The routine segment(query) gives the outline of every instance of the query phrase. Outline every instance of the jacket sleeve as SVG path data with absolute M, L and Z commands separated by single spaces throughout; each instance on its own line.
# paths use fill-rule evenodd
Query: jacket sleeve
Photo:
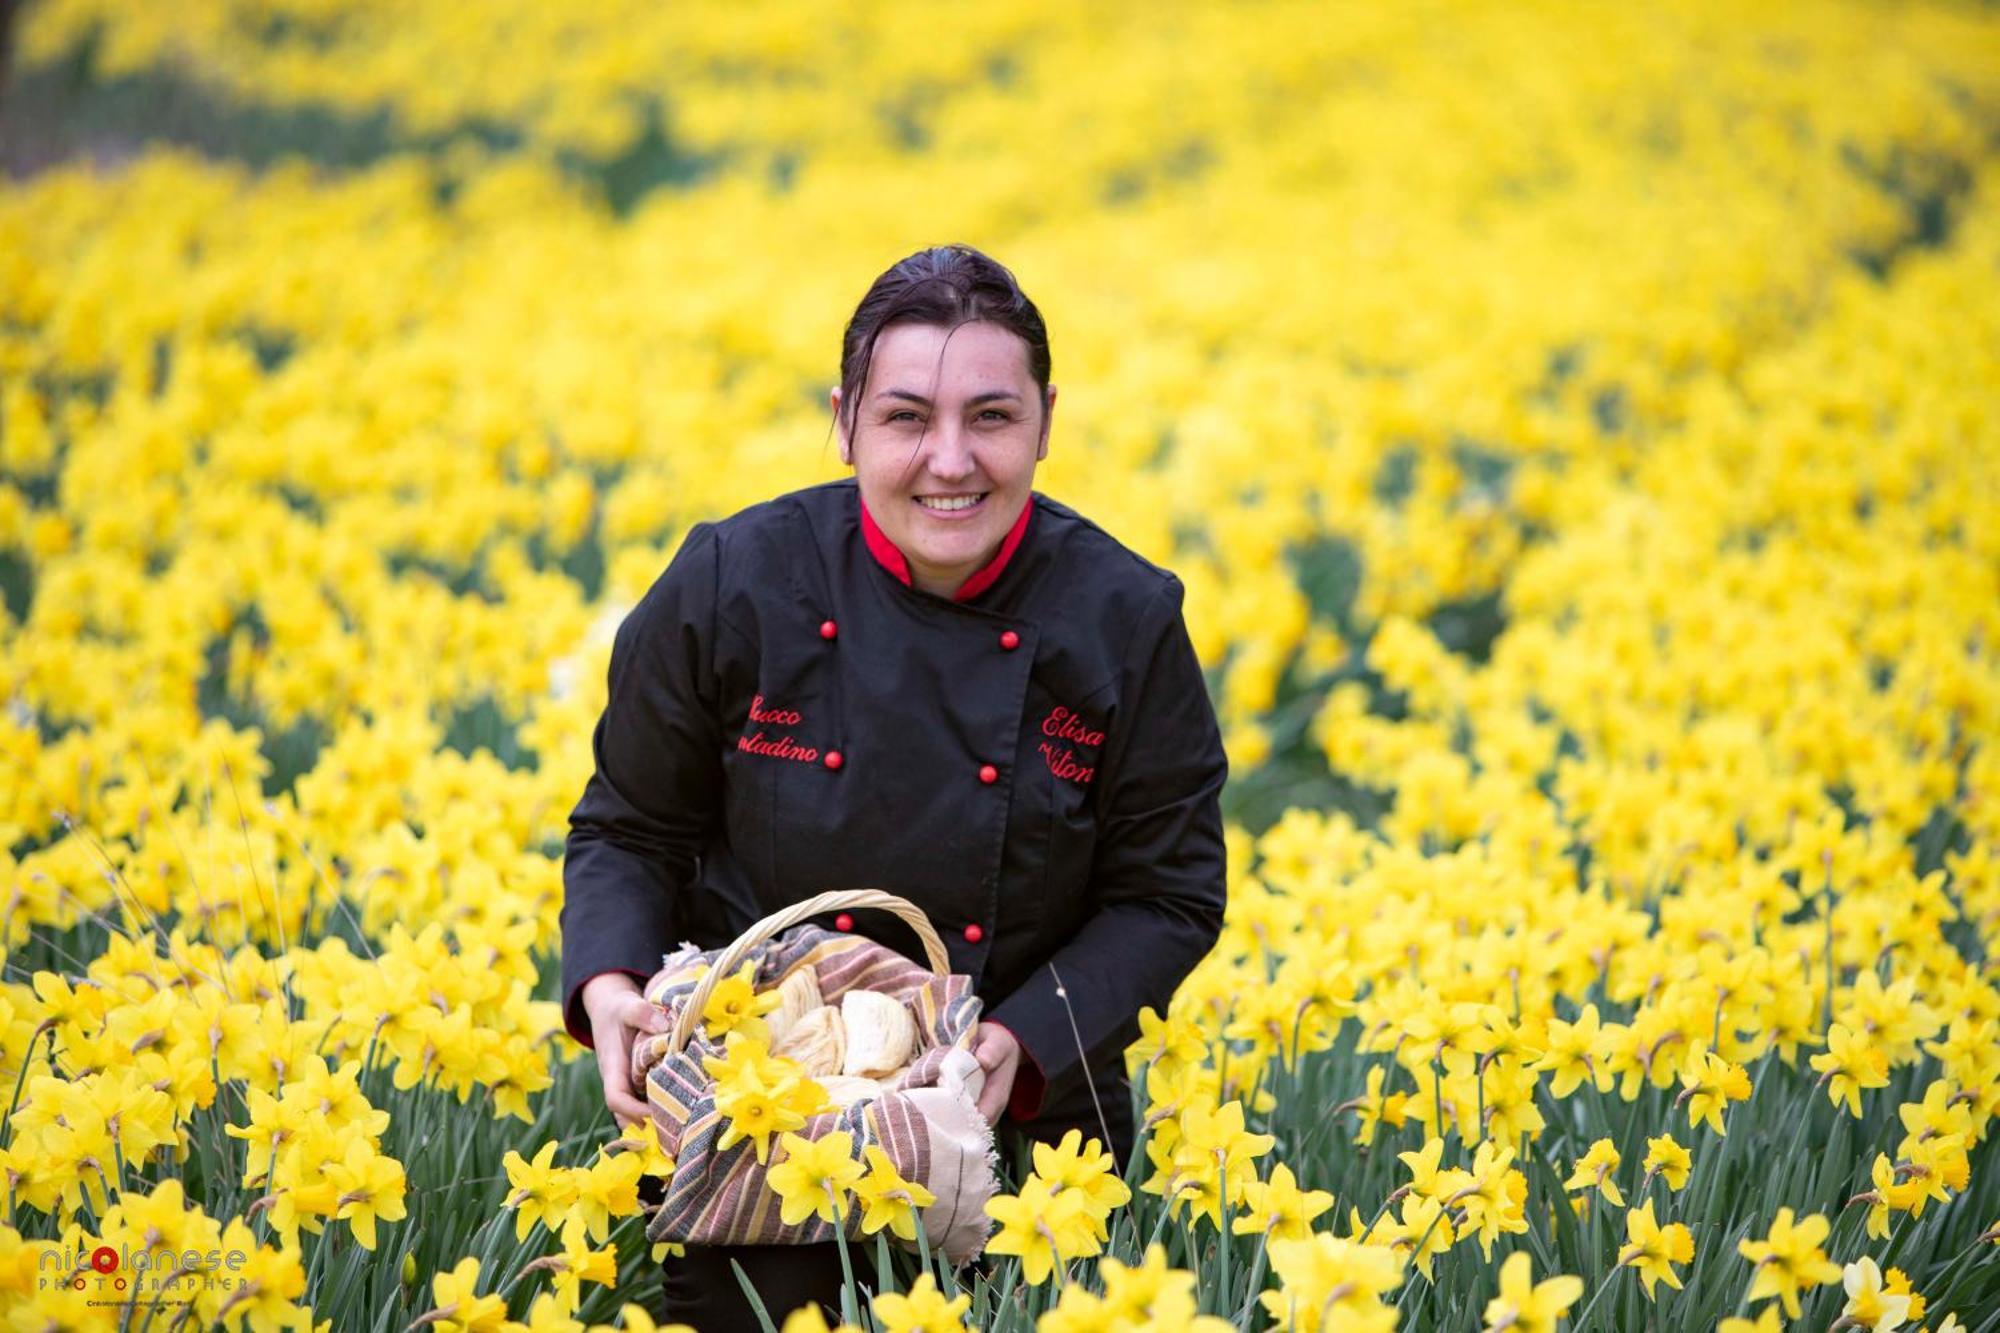
M 1182 614 L 1183 584 L 1171 575 L 1138 628 L 1124 668 L 1127 675 L 1101 772 L 1107 784 L 1089 885 L 1095 908 L 1074 937 L 989 1014 L 1013 1033 L 1039 1073 L 1041 1098 L 1022 1098 L 1008 1108 L 1015 1118 L 1032 1118 L 1045 1100 L 1058 1101 L 1093 1070 L 1116 1065 L 1125 1047 L 1138 1036 L 1138 1011 L 1148 1005 L 1162 1013 L 1180 983 L 1212 948 L 1221 932 L 1226 894 L 1226 855 L 1219 799 L 1228 771 L 1216 715 Z
M 594 1045 L 579 994 L 584 983 L 602 972 L 621 971 L 650 978 L 683 927 L 679 900 L 693 877 L 708 828 L 720 817 L 721 743 L 714 661 L 718 561 L 713 524 L 699 523 L 691 528 L 673 560 L 616 630 L 609 664 L 607 702 L 593 732 L 594 771 L 570 817 L 563 865 L 564 897 L 560 918 L 563 1013 L 568 1034 L 586 1046 Z

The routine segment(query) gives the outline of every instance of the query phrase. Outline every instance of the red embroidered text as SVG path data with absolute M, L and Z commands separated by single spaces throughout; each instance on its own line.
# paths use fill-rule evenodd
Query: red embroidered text
M 808 763 L 816 761 L 820 754 L 817 748 L 796 743 L 789 734 L 773 741 L 761 729 L 753 736 L 739 736 L 737 750 L 751 754 Z M 754 695 L 749 711 L 749 720 L 754 723 L 767 724 L 776 727 L 790 727 L 801 724 L 802 716 L 798 709 L 764 708 L 764 695 Z
M 1084 766 L 1077 763 L 1073 751 L 1064 747 L 1059 754 L 1051 742 L 1039 742 L 1039 749 L 1050 769 L 1058 778 L 1075 781 L 1081 784 L 1088 784 L 1094 776 L 1094 766 Z
M 815 748 L 798 746 L 789 735 L 775 741 L 767 739 L 761 729 L 754 737 L 740 736 L 737 745 L 738 750 L 757 755 L 791 760 L 799 762 L 812 762 L 818 759 L 819 751 Z
M 1040 742 L 1038 749 L 1051 771 L 1059 778 L 1086 784 L 1093 779 L 1095 772 L 1094 755 L 1090 756 L 1092 763 L 1086 764 L 1079 760 L 1073 747 L 1079 746 L 1093 749 L 1103 744 L 1104 731 L 1092 727 L 1076 712 L 1064 706 L 1055 706 L 1043 720 L 1039 728 L 1042 734 L 1053 739 Z
M 1054 707 L 1040 726 L 1044 735 L 1091 747 L 1102 745 L 1103 731 L 1089 729 L 1078 714 L 1065 707 Z
M 764 696 L 759 694 L 754 696 L 749 709 L 749 721 L 778 725 L 797 725 L 802 721 L 799 711 L 779 708 L 763 710 Z

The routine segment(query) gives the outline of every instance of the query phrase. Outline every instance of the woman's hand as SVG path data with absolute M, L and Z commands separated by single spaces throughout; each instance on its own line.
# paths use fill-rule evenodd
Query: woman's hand
M 990 1125 L 996 1125 L 1009 1104 L 1013 1085 L 1023 1050 L 1009 1029 L 998 1024 L 982 1021 L 977 1026 L 972 1051 L 985 1073 L 984 1086 L 978 1101 L 978 1109 Z
M 608 972 L 591 978 L 582 989 L 582 1000 L 590 1025 L 606 1104 L 622 1130 L 649 1116 L 649 1106 L 631 1092 L 630 1067 L 634 1042 L 638 1032 L 663 1033 L 672 1025 L 668 1014 L 645 998 L 638 984 L 626 973 Z

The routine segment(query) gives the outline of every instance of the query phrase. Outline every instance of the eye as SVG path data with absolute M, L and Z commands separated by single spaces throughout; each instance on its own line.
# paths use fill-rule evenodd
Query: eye
M 980 416 L 983 417 L 990 413 L 996 416 L 1003 421 L 1010 419 L 1009 414 L 1002 409 L 994 408 L 989 408 L 981 411 Z
M 885 420 L 893 422 L 905 417 L 916 419 L 916 415 L 912 409 L 899 409 L 889 414 Z

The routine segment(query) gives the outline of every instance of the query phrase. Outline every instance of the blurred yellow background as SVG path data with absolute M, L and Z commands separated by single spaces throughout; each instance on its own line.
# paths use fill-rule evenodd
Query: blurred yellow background
M 132 946 L 124 930 L 166 916 L 258 977 L 302 938 L 384 946 L 382 964 L 295 950 L 309 1023 L 242 1067 L 275 1091 L 308 1050 L 361 1054 L 382 1011 L 433 968 L 495 1044 L 458 1067 L 420 1023 L 397 1040 L 411 1077 L 511 1094 L 522 1118 L 560 1060 L 542 971 L 554 946 L 562 823 L 586 777 L 611 631 L 693 523 L 841 472 L 826 413 L 844 321 L 878 272 L 923 245 L 964 240 L 1008 264 L 1047 317 L 1061 407 L 1037 485 L 1179 574 L 1230 744 L 1235 931 L 1190 989 L 1191 1014 L 1263 966 L 1256 941 L 1366 921 L 1342 947 L 1393 1027 L 1403 962 L 1434 949 L 1456 998 L 1508 987 L 1491 967 L 1545 929 L 1593 921 L 1527 979 L 1530 1011 L 1599 978 L 1593 947 L 1692 957 L 1705 930 L 1739 948 L 1820 948 L 1779 874 L 1820 871 L 1828 819 L 1871 822 L 1890 850 L 1850 850 L 1838 956 L 1858 981 L 1891 948 L 1952 1012 L 2000 1012 L 1991 981 L 1952 952 L 1999 929 L 2000 437 L 2000 10 L 1961 3 L 1609 4 L 658 4 L 38 0 L 16 11 L 0 109 L 0 681 L 9 900 L 0 1071 L 11 1088 L 53 1000 L 28 980 Z M 1653 913 L 1650 942 L 1566 899 L 1580 881 Z M 88 1187 L 58 1155 L 26 1162 L 32 1208 Z M 1950 904 L 1917 882 L 1949 864 Z M 1348 819 L 1392 850 L 1357 851 Z

